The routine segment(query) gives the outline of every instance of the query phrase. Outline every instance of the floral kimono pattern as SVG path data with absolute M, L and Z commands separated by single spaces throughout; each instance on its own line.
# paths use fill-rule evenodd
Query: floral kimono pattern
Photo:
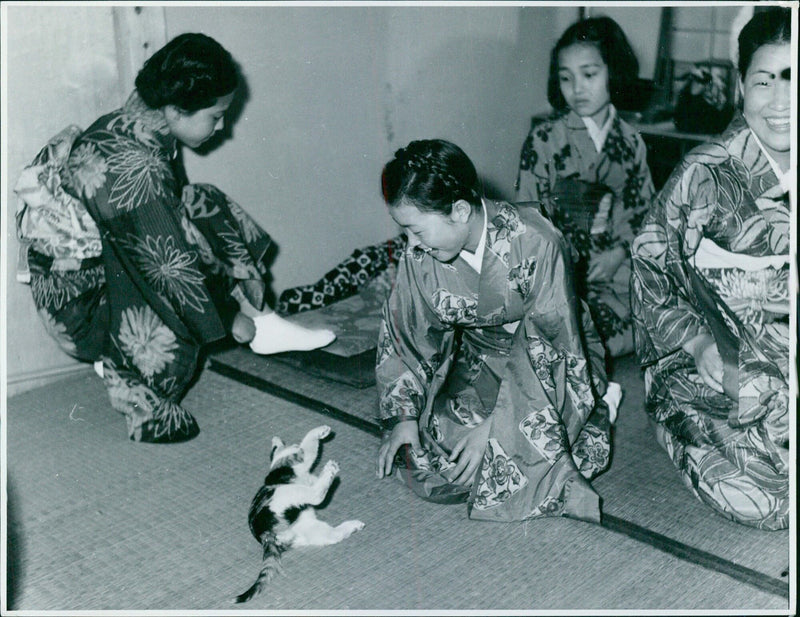
M 229 295 L 237 283 L 254 307 L 263 307 L 266 270 L 262 260 L 271 238 L 236 204 L 212 185 L 188 184 L 177 156 L 177 143 L 169 133 L 162 113 L 148 109 L 135 92 L 123 108 L 104 116 L 75 139 L 64 165 L 57 170 L 61 185 L 89 214 L 102 244 L 102 255 L 53 258 L 30 247 L 28 251 L 33 296 L 41 317 L 64 350 L 79 359 L 104 362 L 104 379 L 113 407 L 125 415 L 130 439 L 153 442 L 173 442 L 193 438 L 199 430 L 194 419 L 179 403 L 195 373 L 200 345 L 225 337 L 237 305 Z M 60 251 L 76 243 L 65 240 Z
M 638 356 L 646 370 L 647 412 L 655 422 L 657 439 L 667 451 L 688 487 L 704 502 L 729 519 L 765 529 L 786 528 L 789 518 L 789 247 L 790 213 L 788 196 L 744 119 L 737 115 L 721 138 L 693 149 L 674 172 L 656 200 L 633 247 L 632 303 Z M 681 349 L 683 344 L 703 332 L 713 336 L 724 362 L 723 394 L 715 392 L 701 380 L 692 357 Z
M 587 480 L 607 468 L 610 453 L 608 409 L 600 399 L 606 388 L 602 345 L 575 294 L 564 241 L 537 209 L 484 200 L 488 223 L 485 251 L 480 275 L 460 257 L 447 265 L 414 247 L 401 256 L 395 288 L 384 306 L 376 368 L 382 422 L 387 431 L 400 420 L 417 419 L 424 452 L 421 456 L 406 446 L 395 458 L 402 478 L 424 499 L 448 503 L 468 500 L 471 519 L 510 521 L 544 516 L 565 515 L 599 522 L 599 499 Z M 483 460 L 472 488 L 451 485 L 442 474 L 455 464 L 446 460 L 456 442 L 474 427 L 488 420 L 492 422 Z M 592 346 L 584 349 L 582 333 Z
M 567 237 L 573 249 L 579 295 L 587 300 L 597 330 L 612 356 L 633 352 L 629 299 L 630 260 L 626 258 L 610 279 L 586 282 L 586 273 L 594 258 L 603 253 L 621 246 L 629 257 L 630 244 L 639 228 L 655 191 L 646 160 L 646 148 L 639 134 L 616 114 L 600 152 L 596 148 L 584 123 L 578 115 L 571 112 L 544 117 L 534 117 L 531 128 L 522 148 L 516 188 L 516 201 L 541 201 L 547 215 Z M 611 192 L 610 211 L 597 213 L 599 197 L 606 192 Z M 582 225 L 587 215 L 583 210 L 592 206 L 595 225 Z

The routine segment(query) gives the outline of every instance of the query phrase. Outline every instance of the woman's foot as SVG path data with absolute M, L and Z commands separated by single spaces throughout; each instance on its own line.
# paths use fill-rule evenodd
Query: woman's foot
M 244 344 L 252 341 L 256 333 L 256 329 L 252 317 L 247 315 L 243 312 L 239 312 L 234 318 L 231 328 L 231 336 L 237 343 Z
M 252 319 L 255 329 L 255 334 L 250 343 L 250 347 L 255 353 L 263 355 L 273 354 L 288 351 L 307 351 L 327 346 L 334 341 L 336 337 L 335 333 L 329 330 L 311 330 L 284 319 L 274 312 L 257 316 Z

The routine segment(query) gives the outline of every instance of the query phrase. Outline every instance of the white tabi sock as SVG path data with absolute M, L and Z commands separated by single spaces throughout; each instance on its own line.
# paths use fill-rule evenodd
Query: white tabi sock
M 607 403 L 609 410 L 609 419 L 611 424 L 615 423 L 617 416 L 618 410 L 623 394 L 620 384 L 613 382 L 608 382 L 606 393 L 602 398 Z
M 257 354 L 265 355 L 289 351 L 307 351 L 323 347 L 333 342 L 336 337 L 335 333 L 327 329 L 319 330 L 312 330 L 288 321 L 273 312 L 253 317 L 256 333 L 249 347 Z

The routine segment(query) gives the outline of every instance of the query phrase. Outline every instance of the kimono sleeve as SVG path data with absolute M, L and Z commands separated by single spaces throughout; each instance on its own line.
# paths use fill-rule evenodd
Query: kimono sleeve
M 98 132 L 88 137 L 73 151 L 68 164 L 72 188 L 83 201 L 100 228 L 105 244 L 110 247 L 119 264 L 146 301 L 166 324 L 179 335 L 192 337 L 200 342 L 207 342 L 223 337 L 225 331 L 205 283 L 205 278 L 200 269 L 200 256 L 186 239 L 181 222 L 180 198 L 176 178 L 165 152 L 148 146 L 128 136 L 111 132 Z
M 636 236 L 632 248 L 631 305 L 638 355 L 643 364 L 651 363 L 681 349 L 682 345 L 699 334 L 709 332 L 699 308 L 695 304 L 686 263 L 695 253 L 706 227 L 714 214 L 717 202 L 717 184 L 712 169 L 700 162 L 685 161 L 669 180 L 654 202 L 640 233 Z
M 621 246 L 629 252 L 631 243 L 641 227 L 655 193 L 653 182 L 647 161 L 647 153 L 646 146 L 640 135 L 631 128 L 629 138 L 632 142 L 634 153 L 632 160 L 627 161 L 624 166 L 625 175 L 621 203 L 616 204 L 612 210 L 611 223 L 610 227 L 613 231 L 616 246 Z
M 404 420 L 418 419 L 426 409 L 435 394 L 434 381 L 438 372 L 446 369 L 451 360 L 454 332 L 452 327 L 442 323 L 425 299 L 421 286 L 421 274 L 408 263 L 414 259 L 406 253 L 399 264 L 395 287 L 384 305 L 379 337 L 376 365 L 376 378 L 379 395 L 379 415 L 384 428 L 388 429 L 398 422 Z
M 522 147 L 518 174 L 515 186 L 516 191 L 515 200 L 518 202 L 543 200 L 550 193 L 549 165 L 549 154 L 547 145 L 542 138 L 543 132 L 541 119 L 534 118 L 531 129 Z
M 595 406 L 595 390 L 601 394 L 605 392 L 607 381 L 604 365 L 604 354 L 602 344 L 595 330 L 586 305 L 576 296 L 567 246 L 560 233 L 546 234 L 538 252 L 536 270 L 530 292 L 525 300 L 525 321 L 524 338 L 514 342 L 518 345 L 524 345 L 527 359 L 531 364 L 543 390 L 549 400 L 540 402 L 554 405 L 559 414 L 568 413 L 567 408 L 576 411 L 584 421 Z M 529 395 L 536 399 L 534 379 L 520 385 Z M 560 401 L 558 393 L 565 392 L 568 396 Z M 533 408 L 542 408 L 536 403 Z M 518 351 L 514 356 L 521 358 Z M 557 367 L 563 363 L 563 369 Z M 564 383 L 557 382 L 564 378 Z

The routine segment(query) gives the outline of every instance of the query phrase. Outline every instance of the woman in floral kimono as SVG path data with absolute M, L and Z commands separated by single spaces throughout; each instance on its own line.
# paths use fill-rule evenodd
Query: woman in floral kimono
M 566 30 L 552 51 L 548 85 L 548 99 L 555 111 L 549 118 L 535 117 L 522 149 L 517 185 L 516 201 L 541 200 L 548 216 L 567 237 L 573 248 L 579 294 L 588 302 L 594 323 L 611 356 L 619 356 L 633 351 L 629 301 L 630 245 L 654 193 L 644 143 L 637 131 L 619 117 L 613 102 L 625 95 L 638 75 L 638 62 L 621 28 L 607 16 L 578 21 Z
M 609 462 L 609 409 L 600 397 L 607 391 L 601 344 L 589 320 L 582 320 L 562 237 L 534 206 L 522 208 L 481 198 L 476 170 L 462 149 L 444 140 L 415 141 L 399 151 L 383 170 L 383 191 L 392 218 L 405 230 L 409 243 L 399 262 L 395 286 L 384 307 L 376 366 L 381 418 L 385 431 L 378 458 L 377 477 L 389 476 L 396 465 L 401 478 L 422 498 L 446 504 L 468 500 L 470 518 L 505 522 L 558 514 L 599 522 L 599 499 L 587 480 L 604 470 Z
M 101 117 L 86 131 L 71 127 L 57 136 L 25 172 L 16 190 L 28 207 L 19 220 L 21 236 L 30 240 L 27 252 L 33 296 L 39 313 L 64 350 L 81 360 L 103 360 L 101 372 L 114 408 L 126 415 L 129 437 L 135 441 L 174 442 L 192 439 L 199 431 L 196 421 L 179 403 L 194 376 L 201 345 L 222 338 L 229 331 L 238 342 L 249 342 L 256 353 L 315 348 L 332 342 L 332 332 L 307 330 L 276 316 L 265 303 L 265 267 L 262 260 L 271 240 L 242 209 L 212 185 L 188 185 L 178 157 L 179 143 L 196 149 L 223 127 L 223 118 L 234 97 L 238 82 L 237 68 L 229 53 L 212 39 L 200 34 L 184 34 L 172 40 L 148 60 L 136 78 L 136 89 L 123 108 Z M 59 235 L 41 238 L 45 210 L 52 221 L 63 217 Z
M 696 148 L 687 155 L 664 186 L 633 245 L 632 309 L 635 321 L 637 352 L 644 367 L 648 413 L 654 422 L 657 439 L 670 456 L 687 486 L 704 502 L 729 519 L 765 529 L 786 528 L 789 517 L 789 286 L 790 174 L 790 9 L 772 9 L 755 15 L 739 35 L 739 71 L 743 108 L 720 138 Z

